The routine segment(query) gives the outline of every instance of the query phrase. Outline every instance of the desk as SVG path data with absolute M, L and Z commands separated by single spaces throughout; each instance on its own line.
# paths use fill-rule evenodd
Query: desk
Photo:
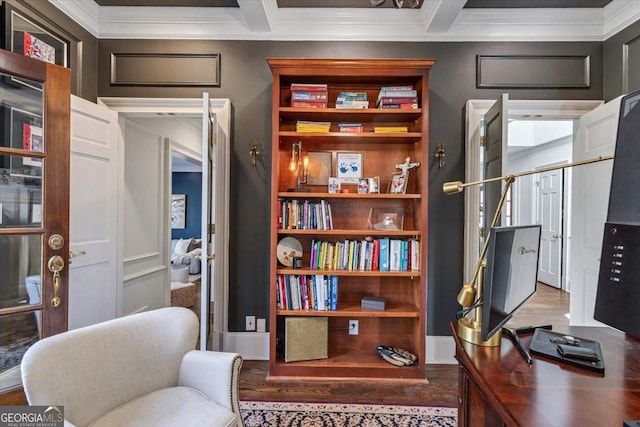
M 475 346 L 459 339 L 456 333 L 456 325 L 452 322 L 451 329 L 456 346 L 456 358 L 459 363 L 459 426 L 542 426 L 546 427 L 595 426 L 608 426 L 621 427 L 626 420 L 640 420 L 640 341 L 608 327 L 570 327 L 563 331 L 575 336 L 599 341 L 602 349 L 605 366 L 605 375 L 581 368 L 575 367 L 533 354 L 533 365 L 528 365 L 508 338 L 502 337 L 501 346 L 493 347 Z M 532 334 L 520 338 L 528 350 Z

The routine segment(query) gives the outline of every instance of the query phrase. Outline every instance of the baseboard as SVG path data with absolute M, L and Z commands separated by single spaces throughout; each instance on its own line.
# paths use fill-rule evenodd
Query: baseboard
M 223 350 L 241 353 L 245 360 L 269 360 L 269 333 L 243 332 L 231 332 L 224 335 L 223 340 Z M 426 361 L 430 364 L 458 364 L 454 357 L 455 351 L 455 345 L 451 336 L 426 336 Z

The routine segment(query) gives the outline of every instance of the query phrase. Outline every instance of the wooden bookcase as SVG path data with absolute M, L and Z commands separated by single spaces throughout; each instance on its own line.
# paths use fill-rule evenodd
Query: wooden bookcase
M 436 61 L 431 59 L 328 59 L 268 58 L 273 76 L 272 115 L 272 162 L 270 240 L 270 353 L 269 376 L 353 378 L 389 378 L 425 380 L 425 361 L 429 156 L 428 128 L 429 72 Z M 419 270 L 399 271 L 370 271 L 327 269 L 310 269 L 311 241 L 363 240 L 369 237 L 419 241 Z M 310 152 L 330 152 L 332 157 L 331 176 L 336 176 L 336 155 L 341 152 L 361 153 L 363 177 L 380 177 L 379 194 L 358 194 L 357 185 L 342 186 L 349 192 L 328 193 L 328 185 L 303 185 L 307 192 L 287 191 L 296 186 L 296 174 L 289 169 L 293 144 L 300 142 L 303 156 Z M 339 281 L 337 309 L 332 311 L 282 309 L 278 304 L 278 275 L 320 275 L 336 275 Z M 327 358 L 289 362 L 284 361 L 285 319 L 291 317 L 328 317 Z M 329 231 L 278 227 L 281 201 L 327 202 L 331 207 L 333 227 Z M 381 86 L 408 86 L 417 89 L 418 109 L 381 109 L 375 107 Z M 327 84 L 327 108 L 291 108 L 291 83 L 308 84 Z M 367 228 L 371 208 L 400 210 L 405 214 L 401 230 L 375 230 Z M 295 269 L 278 263 L 277 242 L 288 236 L 294 236 L 303 246 L 302 267 Z M 403 348 L 418 354 L 418 364 L 398 368 L 380 359 L 375 348 L 381 344 Z M 410 170 L 405 194 L 387 194 L 387 186 L 398 165 L 408 157 L 421 166 Z M 338 94 L 344 91 L 367 92 L 369 103 L 368 109 L 336 109 L 335 104 Z M 296 133 L 296 121 L 321 121 L 332 123 L 328 132 Z M 386 298 L 385 311 L 360 310 L 361 298 L 366 295 Z M 363 133 L 339 133 L 338 123 L 362 123 Z M 404 126 L 407 133 L 374 133 L 375 126 Z M 358 320 L 358 335 L 349 335 L 349 320 Z

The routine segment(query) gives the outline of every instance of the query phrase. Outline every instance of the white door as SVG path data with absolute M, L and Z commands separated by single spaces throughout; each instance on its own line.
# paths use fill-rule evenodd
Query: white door
M 484 135 L 485 141 L 484 164 L 484 179 L 502 176 L 506 170 L 507 152 L 507 145 L 508 137 L 507 133 L 508 109 L 508 94 L 502 94 L 487 112 L 484 119 Z M 484 199 L 482 212 L 483 216 L 484 235 L 487 235 L 501 197 L 504 185 L 504 181 L 498 181 L 483 184 Z M 504 211 L 496 225 L 506 225 Z
M 117 113 L 107 108 L 72 95 L 71 99 L 70 208 L 70 245 L 71 257 L 69 269 L 69 330 L 112 319 L 118 316 L 119 267 L 117 245 L 118 221 L 119 217 L 118 178 L 121 165 L 119 157 L 118 138 L 119 130 Z
M 228 102 L 221 106 L 218 101 L 210 101 L 207 93 L 203 93 L 202 184 L 202 220 L 201 299 L 201 319 L 200 348 L 212 350 L 223 350 L 224 344 L 222 338 L 226 329 L 226 316 L 222 317 L 218 311 L 226 312 L 223 307 L 227 300 L 228 271 L 226 267 L 228 258 L 228 240 L 229 170 L 228 135 L 224 126 L 218 126 L 218 122 L 225 123 L 228 119 Z M 214 325 L 216 330 L 211 334 L 211 316 L 210 309 L 214 301 L 217 307 Z
M 613 162 L 605 161 L 572 168 L 572 214 L 569 239 L 569 258 L 568 289 L 571 293 L 570 304 L 570 325 L 603 325 L 593 319 L 604 225 L 606 218 Z M 573 150 L 573 162 L 614 154 L 621 96 L 583 115 L 580 119 Z
M 538 174 L 539 195 L 538 200 L 538 216 L 536 223 L 541 224 L 540 253 L 538 276 L 539 281 L 557 288 L 561 288 L 561 283 L 562 231 L 563 176 L 563 170 L 554 170 Z

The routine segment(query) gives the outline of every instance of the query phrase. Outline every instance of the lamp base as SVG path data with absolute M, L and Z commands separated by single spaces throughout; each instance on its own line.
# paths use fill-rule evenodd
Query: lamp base
M 473 319 L 464 317 L 458 320 L 457 331 L 458 335 L 461 339 L 474 345 L 489 347 L 499 346 L 501 342 L 501 332 L 499 331 L 487 340 L 482 340 L 481 335 L 481 324 Z
M 306 188 L 292 188 L 287 190 L 289 192 L 310 192 L 310 189 Z

